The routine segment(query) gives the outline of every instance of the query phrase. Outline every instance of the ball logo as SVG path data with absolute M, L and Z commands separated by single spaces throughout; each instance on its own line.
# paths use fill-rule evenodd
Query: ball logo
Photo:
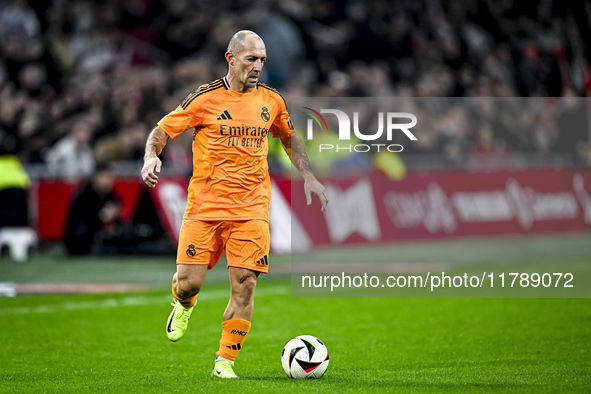
M 187 256 L 192 257 L 194 257 L 197 253 L 195 247 L 195 245 L 191 244 L 190 244 L 186 252 Z
M 262 107 L 262 110 L 261 117 L 263 121 L 268 122 L 270 118 L 270 114 L 267 107 Z

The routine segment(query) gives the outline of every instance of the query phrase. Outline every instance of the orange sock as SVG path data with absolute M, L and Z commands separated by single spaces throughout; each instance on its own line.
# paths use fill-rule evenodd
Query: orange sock
M 223 322 L 223 330 L 220 342 L 220 348 L 216 354 L 219 356 L 229 360 L 234 361 L 242 347 L 242 346 L 251 327 L 251 323 L 247 320 L 234 318 Z
M 176 295 L 174 287 L 174 283 L 172 286 L 172 293 L 175 298 L 180 302 L 183 307 L 188 308 L 189 308 L 195 305 L 197 301 L 197 295 L 192 296 L 184 299 L 182 299 Z

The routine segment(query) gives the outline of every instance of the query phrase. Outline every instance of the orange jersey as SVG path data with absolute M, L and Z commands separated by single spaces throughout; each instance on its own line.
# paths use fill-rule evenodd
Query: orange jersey
M 239 220 L 262 219 L 268 221 L 271 192 L 271 186 L 267 161 L 268 146 L 267 133 L 271 132 L 273 137 L 282 139 L 295 133 L 290 120 L 285 101 L 277 91 L 260 83 L 250 93 L 242 94 L 230 88 L 225 77 L 198 88 L 188 96 L 176 109 L 164 117 L 158 124 L 173 140 L 187 130 L 193 128 L 193 173 L 188 190 L 188 203 L 184 219 L 197 219 L 205 221 L 218 220 Z

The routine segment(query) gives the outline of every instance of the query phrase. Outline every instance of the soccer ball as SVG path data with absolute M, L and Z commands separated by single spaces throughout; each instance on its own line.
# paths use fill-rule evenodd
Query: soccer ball
M 322 341 L 315 337 L 310 335 L 301 335 L 289 341 L 284 347 L 281 358 L 283 369 L 288 376 L 295 379 L 316 379 L 321 377 L 326 372 L 329 362 L 329 357 L 327 348 Z

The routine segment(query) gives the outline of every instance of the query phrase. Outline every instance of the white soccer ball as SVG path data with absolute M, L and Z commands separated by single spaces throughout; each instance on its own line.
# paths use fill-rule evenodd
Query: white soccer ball
M 288 376 L 295 379 L 317 379 L 324 375 L 327 369 L 329 362 L 329 357 L 327 348 L 322 341 L 315 337 L 310 335 L 301 335 L 289 341 L 284 347 L 281 358 L 283 369 Z

